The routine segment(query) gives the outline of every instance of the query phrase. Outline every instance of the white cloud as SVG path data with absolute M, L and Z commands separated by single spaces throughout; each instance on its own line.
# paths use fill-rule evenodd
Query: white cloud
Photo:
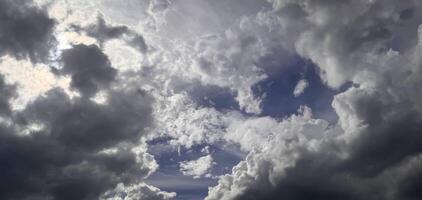
M 180 164 L 180 168 L 181 172 L 185 175 L 192 176 L 195 178 L 199 178 L 203 176 L 207 177 L 211 177 L 210 171 L 213 165 L 216 164 L 213 159 L 211 155 L 207 155 L 199 158 L 197 160 L 185 161 L 181 162 Z
M 122 72 L 124 72 L 130 70 L 136 71 L 140 69 L 144 59 L 142 54 L 133 48 L 129 46 L 128 46 L 126 42 L 122 40 L 112 40 L 108 42 L 107 41 L 104 47 L 104 52 L 109 58 L 115 68 Z
M 297 97 L 303 94 L 305 90 L 308 86 L 309 85 L 307 81 L 303 79 L 301 79 L 301 81 L 300 79 L 294 89 L 293 93 L 295 97 Z
M 312 152 L 316 152 L 320 150 L 322 141 L 338 134 L 338 130 L 334 128 L 329 128 L 328 122 L 318 119 L 313 119 L 309 108 L 303 107 L 301 110 L 301 114 L 292 116 L 279 122 L 268 117 L 264 118 L 247 119 L 230 127 L 228 132 L 227 139 L 233 142 L 239 142 L 242 148 L 249 151 L 246 159 L 233 168 L 232 173 L 221 177 L 218 185 L 210 189 L 207 200 L 212 200 L 217 199 L 221 200 L 232 199 L 247 189 L 251 187 L 260 189 L 273 187 L 282 178 L 286 168 L 294 166 L 296 161 L 299 157 L 300 149 L 305 149 Z
M 21 110 L 25 108 L 28 103 L 34 100 L 41 95 L 42 95 L 51 89 L 57 87 L 62 89 L 70 96 L 78 96 L 78 92 L 74 92 L 69 89 L 70 77 L 59 77 L 54 74 L 47 65 L 43 64 L 38 64 L 34 65 L 28 60 L 17 60 L 9 56 L 5 56 L 0 59 L 0 74 L 5 75 L 5 80 L 10 84 L 15 84 L 18 86 L 17 92 L 17 96 L 12 102 L 12 108 L 16 110 Z
M 185 95 L 180 94 L 176 94 L 156 103 L 156 108 L 155 117 L 157 121 L 157 128 L 155 131 L 161 135 L 167 135 L 174 138 L 171 142 L 172 145 L 177 146 L 184 146 L 189 148 L 196 144 L 207 143 L 212 143 L 218 141 L 223 133 L 222 127 L 224 123 L 223 115 L 219 112 L 212 108 L 201 108 L 197 106 Z
M 129 185 L 124 185 L 123 183 L 119 183 L 116 187 L 115 189 L 108 191 L 99 198 L 102 200 L 167 200 L 176 197 L 176 193 L 172 192 L 165 192 L 155 187 L 141 182 L 141 183 Z

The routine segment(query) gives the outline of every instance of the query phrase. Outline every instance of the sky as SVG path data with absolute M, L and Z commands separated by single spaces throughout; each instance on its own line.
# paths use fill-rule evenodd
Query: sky
M 419 0 L 119 0 L 0 0 L 0 199 L 11 200 L 305 200 L 422 200 L 422 4 Z

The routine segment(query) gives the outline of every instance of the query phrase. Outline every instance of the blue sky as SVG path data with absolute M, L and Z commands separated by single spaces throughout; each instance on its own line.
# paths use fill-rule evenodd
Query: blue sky
M 152 155 L 154 155 L 160 167 L 153 175 L 149 177 L 146 181 L 151 184 L 167 191 L 172 191 L 177 192 L 178 195 L 176 199 L 190 200 L 203 198 L 207 195 L 209 187 L 217 184 L 218 179 L 205 177 L 199 178 L 195 178 L 183 175 L 179 170 L 180 162 L 187 160 L 194 160 L 201 156 L 208 155 L 208 153 L 203 151 L 206 146 L 209 151 L 209 153 L 214 159 L 215 164 L 210 171 L 213 176 L 223 175 L 231 172 L 232 167 L 234 166 L 246 156 L 245 152 L 240 151 L 239 147 L 227 144 L 213 145 L 204 144 L 195 146 L 188 149 L 182 147 L 180 149 L 169 148 L 168 141 L 159 140 L 161 141 L 152 141 L 149 145 L 149 150 Z

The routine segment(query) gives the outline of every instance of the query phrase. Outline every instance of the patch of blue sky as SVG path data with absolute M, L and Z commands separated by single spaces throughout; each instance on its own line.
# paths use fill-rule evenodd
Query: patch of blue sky
M 348 84 L 338 90 L 331 89 L 324 84 L 318 73 L 318 69 L 314 64 L 309 61 L 293 55 L 288 61 L 277 62 L 277 55 L 270 55 L 260 60 L 260 65 L 265 71 L 268 77 L 254 85 L 252 88 L 254 96 L 262 98 L 262 116 L 269 116 L 277 118 L 283 118 L 292 114 L 296 113 L 300 106 L 305 105 L 311 108 L 315 117 L 325 119 L 331 122 L 335 122 L 337 120 L 337 116 L 331 105 L 334 95 L 345 90 L 348 86 Z M 307 81 L 308 85 L 302 95 L 294 96 L 293 92 L 298 82 L 303 79 Z M 277 65 L 278 62 L 280 66 L 265 66 L 268 65 Z
M 196 145 L 191 148 L 179 148 L 173 147 L 168 144 L 169 138 L 165 139 L 161 138 L 149 142 L 149 151 L 155 158 L 160 167 L 154 174 L 147 178 L 146 182 L 165 191 L 176 192 L 177 196 L 175 200 L 196 200 L 205 198 L 208 192 L 208 187 L 217 185 L 217 176 L 226 174 L 231 172 L 233 166 L 237 164 L 247 155 L 240 151 L 239 147 L 226 144 L 218 144 L 212 145 L 206 144 Z M 210 171 L 213 177 L 209 178 L 203 177 L 194 179 L 192 176 L 183 175 L 180 171 L 179 166 L 180 162 L 188 160 L 195 160 L 209 154 L 213 157 L 215 164 Z M 208 146 L 207 151 L 203 150 Z
M 195 87 L 190 88 L 188 92 L 193 100 L 199 105 L 205 107 L 210 107 L 214 108 L 219 111 L 230 110 L 239 110 L 239 105 L 235 99 L 236 93 L 228 88 L 223 88 L 218 86 L 210 85 L 208 86 L 198 85 Z

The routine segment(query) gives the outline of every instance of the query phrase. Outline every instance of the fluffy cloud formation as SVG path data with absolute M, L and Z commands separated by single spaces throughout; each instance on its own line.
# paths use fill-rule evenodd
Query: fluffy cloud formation
M 57 89 L 47 93 L 45 97 L 40 97 L 21 112 L 17 113 L 12 117 L 15 123 L 14 127 L 2 126 L 1 136 L 2 146 L 1 157 L 3 165 L 2 187 L 1 196 L 6 199 L 17 198 L 90 199 L 95 198 L 103 192 L 119 182 L 131 182 L 134 178 L 147 176 L 155 167 L 152 157 L 144 151 L 137 151 L 132 147 L 150 122 L 149 114 L 150 110 L 148 97 L 143 97 L 137 93 L 125 93 L 119 92 L 111 94 L 106 105 L 99 105 L 83 98 L 70 100 L 64 93 Z M 42 124 L 41 130 L 32 131 L 26 135 L 17 132 L 20 128 L 33 124 Z M 135 99 L 138 101 L 128 101 Z
M 166 200 L 174 198 L 176 195 L 176 193 L 170 193 L 161 191 L 157 188 L 146 184 L 144 183 L 135 184 L 128 186 L 126 186 L 121 183 L 117 185 L 115 189 L 108 191 L 102 196 L 99 198 L 102 200 Z
M 116 74 L 116 70 L 110 66 L 111 64 L 108 58 L 101 50 L 98 46 L 94 45 L 87 46 L 85 45 L 77 45 L 70 49 L 65 50 L 62 54 L 61 58 L 63 63 L 63 68 L 61 72 L 66 75 L 70 75 L 72 79 L 71 86 L 76 89 L 80 92 L 85 96 L 92 96 L 99 90 L 103 88 L 108 88 L 110 84 L 115 78 Z
M 306 80 L 302 79 L 297 83 L 297 84 L 295 88 L 294 89 L 293 93 L 295 97 L 299 96 L 304 93 L 305 90 L 308 86 L 308 82 Z
M 202 157 L 201 157 L 196 160 L 186 161 L 181 162 L 180 165 L 180 169 L 183 174 L 192 176 L 195 178 L 201 178 L 199 177 L 206 175 L 204 176 L 210 177 L 211 175 L 209 171 L 215 163 L 211 155 L 207 155 Z
M 420 164 L 419 157 L 421 152 L 419 147 L 421 143 L 419 134 L 421 130 L 420 89 L 413 88 L 420 86 L 420 30 L 419 25 L 420 17 L 416 10 L 420 9 L 421 4 L 415 1 L 397 2 L 384 1 L 273 1 L 275 9 L 279 12 L 280 23 L 287 27 L 300 27 L 300 33 L 295 39 L 295 46 L 299 54 L 312 60 L 321 69 L 321 75 L 329 86 L 338 87 L 347 82 L 353 83 L 352 87 L 335 97 L 333 105 L 339 117 L 338 126 L 323 128 L 324 132 L 333 130 L 333 134 L 319 138 L 322 132 L 314 128 L 309 133 L 317 139 L 299 138 L 307 133 L 304 128 L 294 129 L 280 128 L 275 131 L 287 130 L 299 139 L 285 138 L 272 144 L 265 144 L 265 148 L 250 152 L 246 160 L 234 168 L 232 174 L 221 178 L 218 186 L 211 190 L 207 199 L 272 199 L 276 198 L 288 199 L 416 199 L 421 197 L 415 180 L 421 171 L 416 169 Z M 274 131 L 261 127 L 256 135 L 269 134 Z M 307 122 L 301 125 L 290 118 L 282 122 L 306 127 Z M 278 138 L 285 135 L 277 132 L 273 137 Z M 299 26 L 306 23 L 306 27 Z
M 96 199 L 119 184 L 139 184 L 143 186 L 131 188 L 131 193 L 140 193 L 151 196 L 158 195 L 165 199 L 173 196 L 142 183 L 142 180 L 156 170 L 158 166 L 153 156 L 147 153 L 147 145 L 142 138 L 152 126 L 152 106 L 153 98 L 136 87 L 121 87 L 115 77 L 117 73 L 106 56 L 98 46 L 76 45 L 59 53 L 62 63 L 34 64 L 27 61 L 45 61 L 46 52 L 55 51 L 53 46 L 49 46 L 48 39 L 53 23 L 46 13 L 30 1 L 14 2 L 5 1 L 0 8 L 19 11 L 9 17 L 9 11 L 1 13 L 12 19 L 2 18 L 1 30 L 19 31 L 13 35 L 2 34 L 1 43 L 5 43 L 4 55 L 1 59 L 0 100 L 0 134 L 1 140 L 0 160 L 2 167 L 0 199 Z M 105 100 L 100 104 L 91 99 L 101 89 L 106 95 Z M 12 108 L 13 98 L 21 98 L 23 102 L 18 109 Z M 37 24 L 39 20 L 45 20 L 52 23 L 48 25 Z M 61 84 L 59 80 L 70 78 L 68 85 Z M 73 92 L 80 93 L 72 96 Z
M 160 167 L 148 150 L 148 143 L 161 142 L 169 149 L 185 148 L 188 155 L 202 145 L 234 145 L 248 155 L 227 174 L 220 177 L 218 184 L 209 190 L 207 199 L 401 199 L 405 200 L 420 199 L 422 125 L 421 55 L 422 50 L 421 5 L 418 1 L 370 0 L 345 1 L 315 0 L 196 0 L 176 1 L 162 0 L 124 1 L 102 0 L 85 1 L 47 0 L 7 0 L 0 3 L 0 143 L 0 158 L 2 174 L 0 180 L 0 199 L 171 199 L 179 196 L 144 183 L 145 179 Z M 271 101 L 266 90 L 278 78 L 283 85 L 293 85 L 285 95 L 302 104 L 315 99 L 302 100 L 310 93 L 319 93 L 312 80 L 319 79 L 334 92 L 331 120 L 318 119 L 305 104 L 296 112 L 273 115 L 263 112 L 264 103 Z M 178 160 L 173 165 L 185 175 L 204 178 L 211 168 L 220 164 L 214 151 L 208 151 L 207 156 L 195 155 Z M 316 67 L 317 77 L 305 76 L 309 67 Z M 299 71 L 290 77 L 290 71 Z M 281 101 L 280 106 L 290 107 Z M 312 63 L 303 68 L 302 63 Z
M 211 189 L 207 199 L 233 199 L 242 195 L 247 190 L 252 188 L 257 191 L 263 190 L 262 194 L 253 195 L 249 194 L 242 196 L 244 199 L 247 195 L 253 199 L 258 199 L 280 181 L 287 168 L 295 168 L 295 161 L 305 152 L 313 153 L 325 148 L 322 144 L 324 140 L 337 135 L 337 129 L 331 129 L 326 121 L 312 118 L 311 112 L 309 108 L 303 107 L 300 111 L 301 114 L 291 116 L 290 118 L 279 121 L 269 118 L 260 118 L 243 120 L 229 128 L 228 140 L 240 143 L 241 147 L 250 152 L 247 157 L 234 168 L 231 175 L 222 176 L 217 187 Z

